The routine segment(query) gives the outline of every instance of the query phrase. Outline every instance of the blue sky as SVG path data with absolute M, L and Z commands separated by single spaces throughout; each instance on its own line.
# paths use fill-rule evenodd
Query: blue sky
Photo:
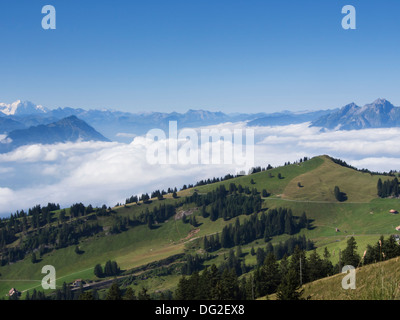
M 18 99 L 27 100 L 50 107 L 110 108 L 134 112 L 145 111 L 184 112 L 190 108 L 229 112 L 272 112 L 282 110 L 326 109 L 342 106 L 353 101 L 361 105 L 372 101 L 379 97 L 386 98 L 396 105 L 400 105 L 399 74 L 400 1 L 394 0 L 309 1 L 225 0 L 155 0 L 137 1 L 15 0 L 0 2 L 0 102 L 10 103 Z M 354 5 L 357 11 L 357 30 L 342 30 L 342 7 L 348 4 Z M 53 5 L 57 12 L 57 30 L 43 30 L 41 8 L 47 4 Z

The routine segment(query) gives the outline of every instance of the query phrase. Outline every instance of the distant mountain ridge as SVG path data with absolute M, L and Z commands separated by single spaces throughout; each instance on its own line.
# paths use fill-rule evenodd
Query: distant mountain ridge
M 0 144 L 0 153 L 8 152 L 23 145 L 36 144 L 50 144 L 81 141 L 110 141 L 84 121 L 79 119 L 75 116 L 69 116 L 71 117 L 64 118 L 56 122 L 45 125 L 33 126 L 26 129 L 19 129 L 11 131 Z
M 282 112 L 272 113 L 260 118 L 253 120 L 248 123 L 249 126 L 274 126 L 296 124 L 313 121 L 318 119 L 323 116 L 332 113 L 332 110 L 321 110 L 317 111 L 297 112 L 286 111 Z
M 22 102 L 18 101 L 11 104 L 0 104 L 0 119 L 5 118 L 18 122 L 22 128 L 29 128 L 30 126 L 45 125 L 59 120 L 66 117 L 75 116 L 84 121 L 98 130 L 109 139 L 124 142 L 130 142 L 132 138 L 121 138 L 118 134 L 123 133 L 130 134 L 130 136 L 146 134 L 150 129 L 159 128 L 167 131 L 169 125 L 169 121 L 178 121 L 178 129 L 185 127 L 194 127 L 214 125 L 227 122 L 250 121 L 265 116 L 265 113 L 248 114 L 244 113 L 227 114 L 222 112 L 215 112 L 203 110 L 195 110 L 191 109 L 184 113 L 173 112 L 169 113 L 158 112 L 138 113 L 133 113 L 120 111 L 92 109 L 88 110 L 83 109 L 66 107 L 51 110 L 34 104 L 30 102 Z M 0 123 L 0 134 L 10 132 Z
M 24 101 L 18 100 L 10 104 L 0 103 L 0 115 L 3 114 L 7 116 L 16 115 L 25 115 L 39 113 L 43 114 L 48 112 L 48 109 L 40 105 L 36 105 L 29 101 Z
M 373 102 L 365 105 L 361 107 L 353 103 L 347 105 L 338 110 L 326 115 L 322 116 L 311 123 L 311 126 L 324 128 L 334 130 L 356 130 L 370 128 L 379 128 L 400 127 L 400 107 L 396 107 L 387 100 L 385 99 L 378 99 Z
M 134 136 L 146 134 L 150 129 L 158 128 L 167 131 L 170 121 L 178 121 L 178 129 L 215 125 L 228 122 L 246 122 L 249 127 L 266 126 L 278 126 L 310 122 L 310 127 L 319 127 L 330 130 L 356 130 L 368 128 L 400 127 L 400 107 L 396 107 L 385 99 L 378 99 L 373 102 L 362 107 L 352 103 L 338 109 L 296 112 L 287 111 L 271 113 L 235 113 L 229 114 L 221 112 L 215 112 L 204 110 L 195 110 L 191 109 L 184 113 L 172 112 L 168 113 L 160 112 L 134 113 L 120 111 L 91 109 L 72 108 L 68 107 L 53 109 L 52 110 L 28 101 L 23 102 L 19 100 L 10 104 L 0 103 L 0 134 L 7 134 L 14 130 L 21 129 L 27 129 L 33 126 L 47 125 L 68 117 L 74 116 L 84 121 L 110 140 L 122 142 L 131 142 Z

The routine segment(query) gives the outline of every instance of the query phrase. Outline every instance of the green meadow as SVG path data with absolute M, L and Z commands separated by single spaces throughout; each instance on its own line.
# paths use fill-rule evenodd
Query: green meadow
M 15 287 L 20 291 L 39 289 L 43 275 L 40 271 L 44 265 L 53 265 L 56 269 L 57 286 L 61 287 L 63 282 L 70 283 L 77 279 L 92 281 L 98 280 L 93 273 L 94 266 L 99 263 L 103 265 L 109 260 L 114 260 L 125 271 L 181 253 L 202 253 L 202 237 L 220 233 L 227 224 L 234 223 L 234 219 L 225 221 L 221 218 L 213 222 L 208 218 L 203 218 L 200 214 L 200 208 L 185 203 L 176 209 L 178 213 L 185 211 L 195 215 L 198 225 L 194 227 L 172 217 L 167 222 L 161 223 L 150 229 L 145 225 L 136 226 L 117 234 L 112 234 L 108 232 L 116 217 L 133 217 L 163 203 L 175 204 L 196 191 L 201 195 L 211 191 L 223 184 L 228 189 L 231 183 L 245 187 L 256 188 L 259 193 L 265 188 L 270 195 L 263 199 L 262 208 L 267 213 L 269 209 L 281 207 L 291 209 L 294 216 L 300 216 L 304 211 L 310 221 L 310 229 L 301 229 L 300 234 L 314 241 L 321 256 L 325 247 L 330 251 L 332 263 L 337 263 L 339 250 L 344 250 L 348 236 L 354 236 L 358 245 L 358 250 L 362 254 L 368 244 L 375 244 L 381 235 L 387 236 L 396 233 L 395 228 L 400 225 L 400 214 L 390 214 L 391 209 L 400 210 L 400 199 L 378 199 L 376 186 L 379 178 L 383 180 L 392 178 L 364 173 L 336 164 L 327 156 L 319 156 L 304 162 L 284 166 L 211 184 L 180 191 L 177 200 L 168 195 L 162 200 L 153 199 L 148 203 L 130 204 L 113 208 L 113 213 L 109 216 L 100 216 L 95 219 L 105 229 L 102 233 L 83 239 L 79 244 L 80 254 L 76 254 L 74 246 L 55 250 L 42 256 L 37 263 L 33 263 L 28 255 L 24 260 L 0 267 L 0 297 L 4 297 L 11 288 Z M 132 286 L 137 291 L 144 286 L 151 292 L 174 289 L 181 276 L 174 274 L 167 276 L 156 276 L 135 282 Z M 257 257 L 250 255 L 251 248 L 265 248 L 266 244 L 263 239 L 241 246 L 246 265 L 255 266 Z M 211 260 L 206 261 L 204 265 L 219 264 L 223 262 L 230 250 L 220 249 Z M 336 201 L 333 191 L 336 185 L 346 194 L 347 200 L 343 202 Z M 287 239 L 289 235 L 282 235 L 271 239 L 273 244 Z M 60 211 L 55 211 L 53 217 L 55 226 Z M 242 221 L 249 218 L 243 215 L 238 217 Z M 10 247 L 19 244 L 15 242 Z

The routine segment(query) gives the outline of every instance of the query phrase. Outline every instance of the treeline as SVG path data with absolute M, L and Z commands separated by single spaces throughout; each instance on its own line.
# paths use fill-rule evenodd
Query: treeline
M 203 180 L 198 181 L 196 184 L 189 186 L 194 187 L 201 186 L 215 183 L 228 180 L 234 178 L 239 177 L 245 175 L 244 171 L 241 173 L 236 175 L 228 174 L 224 177 L 218 178 L 215 177 L 211 179 Z M 249 170 L 248 174 L 253 174 L 273 169 L 274 167 L 269 164 L 268 163 L 267 167 L 263 167 L 259 166 L 253 167 Z M 284 166 L 302 163 L 308 161 L 309 159 L 308 157 L 304 157 L 291 163 L 290 161 L 284 163 Z M 184 187 L 187 188 L 187 186 Z
M 52 218 L 52 211 L 57 210 L 60 208 L 59 204 L 50 203 L 46 206 L 42 207 L 39 205 L 29 208 L 28 212 L 23 211 L 25 210 L 18 211 L 14 214 L 11 214 L 9 218 L 4 218 L 0 220 L 0 252 L 4 246 L 13 242 L 18 238 L 15 235 L 22 232 L 26 234 L 30 227 L 37 228 L 45 225 L 50 223 Z
M 125 204 L 137 203 L 140 201 L 147 202 L 152 198 L 156 198 L 160 200 L 164 199 L 164 195 L 171 194 L 173 194 L 175 199 L 176 195 L 177 189 L 176 187 L 174 188 L 168 188 L 166 192 L 163 188 L 163 190 L 157 190 L 153 191 L 150 195 L 147 193 L 143 194 L 140 196 L 133 196 L 133 195 L 125 200 Z
M 38 229 L 25 235 L 21 244 L 15 247 L 2 247 L 1 256 L 1 266 L 24 259 L 27 254 L 37 251 L 41 256 L 46 253 L 51 251 L 54 249 L 58 249 L 78 244 L 80 239 L 92 236 L 104 230 L 98 223 L 88 223 L 80 220 L 76 220 L 69 223 L 60 224 L 56 226 L 46 226 L 48 227 Z
M 267 214 L 263 212 L 260 214 L 256 214 L 247 219 L 242 224 L 238 218 L 236 218 L 235 223 L 225 226 L 222 231 L 221 236 L 217 235 L 205 236 L 203 240 L 204 249 L 209 252 L 217 250 L 220 248 L 228 248 L 249 243 L 257 239 L 263 239 L 268 242 L 272 237 L 286 233 L 287 234 L 292 235 L 298 232 L 303 228 L 309 228 L 309 222 L 305 213 L 298 217 L 293 216 L 292 211 L 282 208 L 269 210 Z
M 21 260 L 29 253 L 38 252 L 40 256 L 55 249 L 63 248 L 72 245 L 78 244 L 79 240 L 84 237 L 89 237 L 103 231 L 103 228 L 96 222 L 89 221 L 97 218 L 96 215 L 109 215 L 110 211 L 104 204 L 102 208 L 93 208 L 90 204 L 86 207 L 81 203 L 73 204 L 69 209 L 69 216 L 64 208 L 60 211 L 60 204 L 50 203 L 46 206 L 37 205 L 31 208 L 26 212 L 22 210 L 10 215 L 9 218 L 0 220 L 0 255 L 1 265 L 3 265 Z M 8 246 L 19 239 L 20 239 L 17 246 Z M 55 215 L 55 210 L 59 210 L 58 218 Z
M 17 239 L 16 234 L 21 233 L 26 234 L 32 231 L 32 229 L 36 229 L 49 226 L 53 222 L 64 223 L 69 219 L 74 218 L 83 217 L 92 213 L 96 213 L 96 215 L 105 215 L 109 210 L 104 204 L 102 208 L 94 208 L 90 205 L 86 207 L 81 203 L 73 204 L 70 208 L 70 214 L 67 218 L 66 210 L 62 209 L 58 215 L 58 219 L 54 217 L 54 211 L 61 209 L 59 204 L 50 203 L 46 206 L 37 205 L 31 208 L 26 213 L 24 210 L 18 211 L 14 214 L 11 214 L 9 218 L 4 218 L 0 220 L 0 250 L 6 245 L 12 243 Z
M 398 172 L 394 170 L 392 170 L 388 172 L 381 172 L 371 171 L 367 169 L 363 168 L 364 169 L 359 169 L 346 163 L 346 162 L 340 159 L 336 159 L 331 157 L 329 158 L 335 163 L 344 167 L 348 168 L 364 173 L 368 173 L 371 175 L 375 175 L 394 176 Z
M 392 179 L 394 180 L 387 180 L 383 182 L 380 178 L 378 181 L 377 186 L 377 192 L 378 196 L 382 198 L 391 197 L 399 197 L 400 192 L 399 187 L 399 182 L 397 178 Z
M 130 227 L 147 224 L 150 229 L 156 224 L 164 222 L 170 218 L 175 215 L 177 206 L 181 205 L 179 203 L 175 205 L 169 204 L 161 204 L 158 206 L 154 206 L 151 212 L 148 207 L 143 211 L 132 218 L 128 217 L 113 216 L 114 221 L 110 231 L 113 234 L 119 233 L 125 231 Z
M 157 198 L 162 199 L 164 195 L 176 193 L 178 191 L 176 187 L 174 188 L 170 188 L 166 191 L 162 190 L 157 190 L 153 191 L 150 195 L 147 193 L 140 195 L 142 196 L 133 195 L 125 200 L 125 204 L 138 203 L 140 200 L 145 202 L 153 198 Z M 202 180 L 198 181 L 193 184 L 184 184 L 180 189 L 181 191 L 188 189 L 224 181 L 228 180 L 242 176 L 247 174 L 244 172 L 235 175 L 227 174 L 223 177 L 215 177 Z M 267 167 L 263 167 L 259 166 L 253 167 L 249 170 L 248 174 L 252 174 L 273 169 L 274 167 L 269 164 L 268 163 Z M 291 163 L 290 161 L 284 163 L 284 167 L 291 164 L 297 164 L 305 162 L 310 159 L 308 157 L 304 157 Z
M 157 190 L 153 191 L 150 195 L 147 193 L 140 195 L 142 196 L 133 195 L 125 200 L 125 204 L 137 203 L 140 201 L 146 202 L 150 200 L 152 198 L 157 198 L 158 200 L 162 200 L 166 194 L 176 194 L 177 190 L 176 186 L 175 188 L 168 188 L 167 191 L 163 190 Z
M 76 203 L 70 207 L 68 217 L 65 209 L 60 210 L 58 218 L 54 218 L 54 210 L 59 210 L 59 205 L 53 204 L 43 207 L 39 205 L 32 207 L 26 214 L 23 210 L 11 215 L 9 219 L 4 219 L 0 221 L 0 263 L 3 265 L 21 260 L 29 253 L 38 252 L 40 256 L 53 250 L 78 244 L 83 237 L 90 237 L 103 231 L 103 227 L 96 222 L 91 220 L 96 220 L 96 216 L 111 216 L 112 210 L 104 205 L 100 208 L 94 208 L 90 205 L 86 207 L 81 203 Z M 163 222 L 171 217 L 175 214 L 175 206 L 170 204 L 161 204 L 157 207 L 154 207 L 150 212 L 147 207 L 145 211 L 132 218 L 128 217 L 121 217 L 116 215 L 112 215 L 113 223 L 110 229 L 110 234 L 115 234 L 128 230 L 128 228 L 143 224 L 147 224 L 151 228 L 158 223 Z M 21 238 L 21 240 L 17 246 L 8 246 L 15 241 Z

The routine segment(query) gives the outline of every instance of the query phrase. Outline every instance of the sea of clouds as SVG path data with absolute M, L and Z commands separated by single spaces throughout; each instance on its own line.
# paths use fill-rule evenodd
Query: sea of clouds
M 0 154 L 0 215 L 4 216 L 21 209 L 25 210 L 37 204 L 45 205 L 49 202 L 59 203 L 63 208 L 78 202 L 95 206 L 114 206 L 117 202 L 124 203 L 127 197 L 170 187 L 181 188 L 183 184 L 192 184 L 200 180 L 215 177 L 221 177 L 229 173 L 235 174 L 241 169 L 236 163 L 228 164 L 150 164 L 147 153 L 150 142 L 145 136 L 138 136 L 129 144 L 113 142 L 83 142 L 48 145 L 34 145 L 24 146 L 5 154 Z M 374 171 L 386 171 L 400 169 L 400 128 L 380 129 L 369 129 L 353 131 L 332 131 L 322 132 L 320 128 L 310 127 L 308 123 L 287 126 L 253 127 L 255 137 L 254 154 L 254 165 L 265 167 L 269 164 L 277 166 L 288 161 L 292 162 L 305 156 L 310 157 L 325 154 L 341 159 L 358 168 L 367 168 Z M 207 128 L 223 129 L 246 129 L 245 123 L 229 123 Z

